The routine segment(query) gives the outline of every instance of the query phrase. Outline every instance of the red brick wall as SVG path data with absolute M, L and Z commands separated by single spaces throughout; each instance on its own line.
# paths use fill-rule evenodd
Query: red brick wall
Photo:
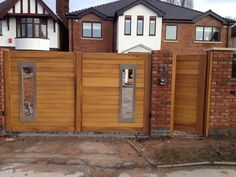
M 105 21 L 99 17 L 93 14 L 90 14 L 83 16 L 82 19 L 75 20 L 70 18 L 69 23 L 69 27 L 70 31 L 69 38 L 70 51 L 79 52 L 112 52 L 114 51 L 114 47 L 113 38 L 114 40 L 113 31 L 113 21 Z M 100 39 L 86 39 L 82 38 L 82 22 L 84 21 L 93 21 L 102 22 L 102 38 Z
M 172 65 L 173 55 L 171 52 L 167 51 L 156 51 L 152 53 L 152 79 L 151 84 L 152 82 L 151 91 L 151 134 L 156 135 L 167 135 L 169 131 L 170 125 L 171 100 L 171 95 L 172 69 Z M 159 83 L 160 78 L 166 78 L 168 83 L 164 86 L 160 86 Z M 167 70 L 165 71 L 160 71 L 160 66 L 163 64 L 167 65 Z
M 177 42 L 169 42 L 165 41 L 166 29 L 166 24 L 168 23 L 163 23 L 162 32 L 162 42 L 161 46 L 162 50 L 166 50 L 175 51 L 177 55 L 178 54 L 184 55 L 185 54 L 205 54 L 204 49 L 215 47 L 227 47 L 227 27 L 224 27 L 221 22 L 211 17 L 206 17 L 196 22 L 196 24 L 177 24 L 178 28 Z M 203 43 L 195 42 L 195 29 L 197 25 L 208 26 L 214 26 L 221 27 L 221 43 Z M 231 33 L 229 30 L 228 37 Z
M 56 0 L 56 11 L 57 15 L 61 18 L 65 25 L 68 26 L 68 20 L 66 16 L 66 13 L 70 12 L 69 11 L 69 0 Z
M 3 128 L 4 124 L 4 77 L 3 62 L 3 51 L 0 51 L 0 132 Z
M 231 82 L 232 69 L 232 65 L 233 51 L 209 51 L 212 52 L 213 57 L 209 59 L 213 60 L 212 73 L 211 95 L 209 129 L 211 134 L 227 134 L 233 132 L 236 134 L 236 96 L 232 95 L 231 91 L 236 91 L 236 83 Z

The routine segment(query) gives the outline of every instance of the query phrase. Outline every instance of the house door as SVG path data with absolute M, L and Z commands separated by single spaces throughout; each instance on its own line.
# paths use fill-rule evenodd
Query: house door
M 175 94 L 174 117 L 174 130 L 176 130 L 188 132 L 201 134 L 203 133 L 204 111 L 205 90 L 206 82 L 206 55 L 194 55 L 182 56 L 178 55 L 176 59 L 176 77 Z

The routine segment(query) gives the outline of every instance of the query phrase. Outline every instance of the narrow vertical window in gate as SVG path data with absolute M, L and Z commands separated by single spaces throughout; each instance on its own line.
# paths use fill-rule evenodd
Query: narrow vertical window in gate
M 135 118 L 135 114 L 136 86 L 136 65 L 120 65 L 120 122 L 134 122 Z
M 18 68 L 19 66 L 19 76 L 20 96 L 20 120 L 23 121 L 34 121 L 36 118 L 36 68 L 34 63 L 19 63 Z

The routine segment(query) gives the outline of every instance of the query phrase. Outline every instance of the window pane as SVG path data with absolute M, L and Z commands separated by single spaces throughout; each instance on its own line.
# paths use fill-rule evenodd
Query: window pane
M 26 24 L 22 24 L 21 28 L 22 32 L 22 37 L 26 37 Z
M 39 24 L 35 24 L 35 37 L 40 37 L 40 29 L 39 31 L 40 27 L 39 29 Z
M 34 19 L 34 23 L 40 23 L 40 19 L 36 18 Z
M 101 23 L 93 23 L 93 37 L 100 38 L 102 34 L 101 33 Z
M 177 40 L 177 26 L 166 26 L 166 40 Z
M 155 35 L 156 25 L 156 20 L 150 20 L 150 35 Z
M 28 36 L 29 38 L 33 37 L 33 25 L 32 24 L 28 24 L 27 27 Z
M 200 40 L 199 41 L 203 40 L 203 36 L 204 28 L 202 27 L 196 27 L 196 40 Z
M 0 21 L 0 36 L 2 33 L 2 21 Z
M 47 30 L 46 25 L 41 25 L 41 37 L 43 38 L 47 38 Z
M 48 20 L 44 19 L 39 20 L 41 21 L 41 35 L 40 33 L 41 36 L 39 37 L 43 38 L 47 38 L 47 21 Z
M 235 79 L 236 79 L 236 55 L 234 55 L 232 66 L 232 78 Z
M 125 19 L 125 34 L 131 34 L 131 19 Z
M 28 18 L 27 23 L 32 23 L 33 22 L 32 18 Z
M 212 27 L 205 27 L 204 30 L 204 40 L 207 41 L 211 41 L 212 37 Z
M 92 24 L 90 23 L 83 23 L 83 37 L 92 37 Z
M 220 32 L 219 28 L 215 28 L 214 26 L 213 30 L 212 41 L 220 41 Z
M 21 27 L 20 23 L 17 23 L 17 37 L 21 37 Z
M 21 18 L 21 22 L 24 23 L 26 23 L 26 18 Z
M 139 35 L 143 35 L 143 27 L 144 21 L 142 19 L 138 19 L 137 30 L 137 34 Z

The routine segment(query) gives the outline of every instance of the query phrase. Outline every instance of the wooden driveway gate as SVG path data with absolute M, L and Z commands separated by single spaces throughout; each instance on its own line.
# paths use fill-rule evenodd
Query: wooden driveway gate
M 91 132 L 139 132 L 148 133 L 150 69 L 150 54 L 122 54 L 100 53 L 75 53 L 47 52 L 9 51 L 4 52 L 4 53 L 6 107 L 6 117 L 7 131 L 16 132 Z

